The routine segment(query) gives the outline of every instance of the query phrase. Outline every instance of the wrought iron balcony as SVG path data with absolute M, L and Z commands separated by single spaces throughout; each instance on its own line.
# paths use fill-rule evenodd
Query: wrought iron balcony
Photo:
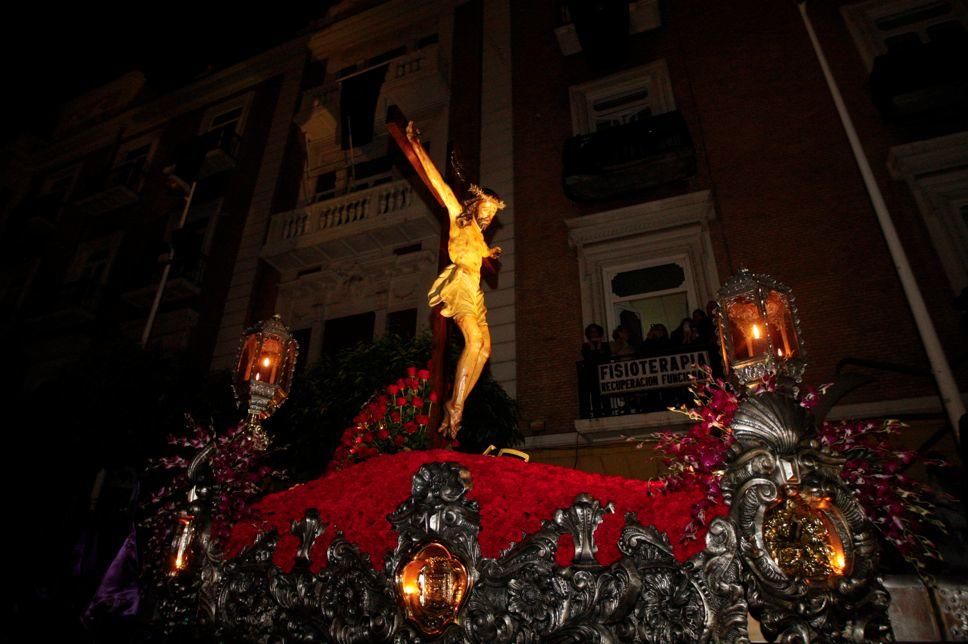
M 566 140 L 563 157 L 563 182 L 566 195 L 575 201 L 592 201 L 612 198 L 651 188 L 689 177 L 696 173 L 696 158 L 694 146 L 681 113 L 674 111 L 617 127 L 605 129 L 592 134 L 576 136 Z
M 600 361 L 581 361 L 577 363 L 579 390 L 579 412 L 582 419 L 609 417 L 664 411 L 671 407 L 676 407 L 693 400 L 688 388 L 690 375 L 702 375 L 701 366 L 710 365 L 715 375 L 721 375 L 716 348 L 703 345 L 685 345 L 637 355 L 616 357 Z
M 944 39 L 927 43 L 912 43 L 876 57 L 870 77 L 870 87 L 873 100 L 885 115 L 894 118 L 905 118 L 913 115 L 940 114 L 942 119 L 949 113 L 957 119 L 968 111 L 968 66 L 964 65 L 968 57 L 968 36 L 962 33 Z
M 414 242 L 438 232 L 439 226 L 433 214 L 417 196 L 408 180 L 399 180 L 364 190 L 321 201 L 293 210 L 273 215 L 266 244 L 261 255 L 281 271 L 302 269 L 315 266 L 355 254 Z
M 145 174 L 144 160 L 138 160 L 117 165 L 99 180 L 95 182 L 82 198 L 75 202 L 77 206 L 90 214 L 104 214 L 133 204 L 138 201 Z

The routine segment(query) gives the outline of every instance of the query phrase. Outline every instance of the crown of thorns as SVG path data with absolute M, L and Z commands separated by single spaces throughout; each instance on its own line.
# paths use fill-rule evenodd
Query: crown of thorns
M 497 194 L 492 191 L 486 190 L 475 184 L 471 184 L 467 191 L 473 196 L 474 199 L 485 199 L 495 204 L 499 210 L 506 207 L 505 203 Z

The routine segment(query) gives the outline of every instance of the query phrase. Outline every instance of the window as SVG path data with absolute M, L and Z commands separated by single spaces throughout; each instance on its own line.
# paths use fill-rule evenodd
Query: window
M 707 301 L 713 298 L 719 284 L 707 222 L 715 217 L 709 192 L 701 191 L 663 200 L 643 203 L 620 209 L 566 220 L 570 241 L 577 251 L 581 278 L 583 325 L 597 323 L 607 327 L 607 335 L 622 322 L 646 334 L 652 324 L 664 324 L 670 333 L 696 308 L 704 308 Z
M 387 314 L 386 321 L 386 335 L 395 335 L 403 339 L 408 340 L 414 338 L 416 334 L 417 320 L 417 308 L 412 308 L 403 310 L 391 312 Z
M 968 133 L 961 132 L 943 137 L 897 146 L 891 149 L 889 157 L 889 168 L 895 179 L 905 181 L 912 192 L 953 291 L 955 295 L 968 286 L 968 171 L 963 162 L 968 156 Z
M 66 283 L 74 286 L 76 291 L 85 295 L 94 293 L 106 282 L 115 256 L 121 241 L 121 232 L 116 234 L 86 242 L 79 247 L 77 252 L 65 279 Z
M 200 134 L 215 131 L 224 130 L 233 134 L 241 134 L 244 129 L 253 93 L 251 92 L 245 95 L 214 106 L 208 109 L 202 118 Z
M 124 145 L 119 151 L 116 157 L 114 166 L 111 172 L 109 183 L 113 185 L 124 186 L 136 192 L 140 190 L 145 173 L 150 163 L 154 148 L 155 140 L 140 139 Z
M 309 352 L 312 333 L 312 327 L 307 328 L 296 329 L 292 331 L 293 338 L 298 342 L 298 351 L 295 369 L 296 374 L 305 372 L 307 367 L 310 354 Z
M 370 342 L 374 336 L 375 312 L 369 312 L 356 315 L 326 320 L 324 326 L 322 351 L 326 355 L 333 357 L 342 350 L 350 348 L 361 342 Z
M 241 105 L 228 111 L 217 115 L 212 120 L 209 126 L 209 131 L 226 128 L 232 128 L 232 130 L 237 132 L 241 123 L 244 109 Z
M 697 295 L 690 292 L 691 279 L 689 261 L 686 256 L 668 260 L 652 260 L 634 265 L 606 269 L 606 283 L 609 288 L 605 294 L 608 304 L 606 316 L 609 330 L 621 325 L 629 329 L 633 344 L 639 344 L 652 326 L 662 324 L 669 334 L 676 328 L 684 317 L 689 317 L 692 310 L 702 305 Z
M 875 58 L 889 52 L 900 51 L 932 42 L 938 42 L 964 37 L 968 22 L 968 4 L 963 0 L 870 0 L 842 7 L 841 11 L 868 70 L 872 70 Z
M 653 63 L 570 88 L 572 119 L 574 134 L 587 134 L 641 120 L 651 115 L 673 111 L 675 107 L 667 65 L 663 59 Z

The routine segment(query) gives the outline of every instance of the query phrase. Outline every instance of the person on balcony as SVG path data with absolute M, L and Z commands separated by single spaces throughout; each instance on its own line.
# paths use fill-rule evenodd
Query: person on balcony
M 637 347 L 633 346 L 630 339 L 630 333 L 627 327 L 620 325 L 614 329 L 612 334 L 613 340 L 610 344 L 610 351 L 612 356 L 625 356 L 636 354 Z

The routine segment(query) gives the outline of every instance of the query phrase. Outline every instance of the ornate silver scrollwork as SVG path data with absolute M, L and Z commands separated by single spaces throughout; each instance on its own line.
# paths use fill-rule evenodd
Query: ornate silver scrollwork
M 816 438 L 814 418 L 791 397 L 776 393 L 766 393 L 744 399 L 734 417 L 732 428 L 736 441 L 723 484 L 724 495 L 731 501 L 730 518 L 738 533 L 738 553 L 743 564 L 745 593 L 752 613 L 759 618 L 765 636 L 783 641 L 809 641 L 825 638 L 848 641 L 888 641 L 893 638 L 886 613 L 889 596 L 876 576 L 878 555 L 871 527 L 860 505 L 839 477 L 844 460 L 822 450 Z M 802 579 L 787 573 L 771 554 L 764 526 L 765 515 L 792 497 L 815 501 L 812 512 L 830 533 L 829 541 L 837 546 L 839 559 L 828 579 Z
M 668 536 L 628 515 L 618 546 L 623 558 L 607 567 L 596 562 L 596 529 L 613 506 L 584 493 L 495 558 L 482 557 L 479 546 L 480 517 L 477 503 L 466 498 L 472 484 L 467 470 L 457 463 L 428 463 L 414 475 L 411 496 L 386 518 L 398 534 L 397 545 L 378 569 L 339 533 L 327 551 L 327 565 L 314 574 L 308 565 L 314 544 L 326 528 L 313 508 L 289 529 L 299 540 L 294 568 L 285 573 L 271 561 L 279 539 L 274 532 L 266 533 L 234 560 L 224 561 L 210 552 L 201 573 L 201 609 L 217 636 L 233 641 L 440 642 L 748 642 L 747 613 L 751 608 L 768 637 L 786 641 L 891 639 L 886 613 L 888 596 L 876 578 L 877 554 L 874 537 L 858 503 L 840 481 L 841 460 L 823 451 L 814 439 L 813 420 L 792 398 L 769 394 L 745 400 L 736 414 L 736 443 L 722 487 L 731 504 L 730 515 L 712 520 L 707 532 L 705 550 L 683 564 L 676 560 Z M 819 583 L 790 577 L 773 558 L 763 533 L 764 515 L 792 494 L 824 500 L 817 510 L 839 539 L 849 564 L 841 574 Z M 467 590 L 453 614 L 427 633 L 404 608 L 397 574 L 430 544 L 439 544 L 466 568 Z M 564 534 L 575 544 L 571 565 L 558 566 L 555 556 Z M 193 617 L 183 609 L 178 618 L 188 621 Z
M 682 565 L 675 558 L 667 536 L 628 517 L 619 544 L 623 558 L 608 567 L 596 563 L 595 530 L 612 507 L 586 494 L 578 495 L 571 506 L 557 510 L 540 528 L 493 559 L 481 557 L 478 544 L 479 518 L 477 504 L 465 498 L 471 482 L 466 470 L 456 463 L 430 463 L 415 474 L 411 496 L 387 518 L 398 532 L 398 545 L 378 571 L 356 547 L 338 534 L 327 551 L 327 565 L 315 574 L 309 570 L 309 554 L 324 528 L 315 509 L 293 523 L 290 531 L 299 539 L 295 566 L 285 573 L 271 561 L 280 537 L 274 532 L 265 533 L 236 558 L 222 562 L 213 560 L 206 586 L 214 597 L 208 621 L 221 638 L 242 641 L 423 642 L 645 642 L 746 641 L 746 607 L 742 592 L 735 531 L 729 522 L 717 518 L 707 534 L 707 550 Z M 474 582 L 457 620 L 435 635 L 426 635 L 405 617 L 393 575 L 419 545 L 430 541 L 442 543 L 465 563 Z M 573 565 L 560 566 L 554 561 L 560 538 L 567 533 L 574 543 Z

